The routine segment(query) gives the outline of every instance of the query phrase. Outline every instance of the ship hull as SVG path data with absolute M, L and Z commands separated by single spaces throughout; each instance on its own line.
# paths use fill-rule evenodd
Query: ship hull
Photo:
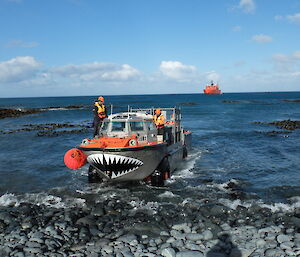
M 204 89 L 204 93 L 207 94 L 213 95 L 217 95 L 221 94 L 221 90 L 216 90 Z

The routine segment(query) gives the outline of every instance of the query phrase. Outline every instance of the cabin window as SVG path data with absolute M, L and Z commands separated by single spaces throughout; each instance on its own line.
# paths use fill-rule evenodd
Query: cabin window
M 112 127 L 111 131 L 114 132 L 125 132 L 126 124 L 125 122 L 112 122 Z
M 133 131 L 143 131 L 144 129 L 144 122 L 131 122 L 130 124 L 132 132 Z
M 156 129 L 156 128 L 155 124 L 153 123 L 155 122 L 149 121 L 151 122 L 147 122 L 148 126 L 148 130 L 151 130 L 149 131 L 154 130 Z

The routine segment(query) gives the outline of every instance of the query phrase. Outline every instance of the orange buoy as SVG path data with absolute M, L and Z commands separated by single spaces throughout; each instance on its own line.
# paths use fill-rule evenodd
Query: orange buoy
M 66 153 L 64 157 L 64 162 L 67 167 L 71 169 L 77 169 L 83 166 L 86 162 L 86 160 L 87 156 L 80 150 L 76 148 L 73 148 L 66 152 Z

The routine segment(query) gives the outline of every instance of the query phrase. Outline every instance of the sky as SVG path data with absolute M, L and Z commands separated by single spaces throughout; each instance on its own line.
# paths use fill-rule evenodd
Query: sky
M 0 0 L 0 97 L 76 96 L 85 95 L 104 95 L 202 93 L 205 86 L 212 80 L 218 83 L 223 92 L 259 92 L 282 91 L 300 91 L 300 0 L 110 0 Z

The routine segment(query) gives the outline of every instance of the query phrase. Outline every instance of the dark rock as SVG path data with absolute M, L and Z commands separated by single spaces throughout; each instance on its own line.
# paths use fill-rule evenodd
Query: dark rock
M 30 108 L 26 109 L 20 109 L 22 108 L 16 109 L 7 109 L 1 108 L 0 111 L 0 119 L 12 117 L 17 117 L 25 115 L 37 113 L 41 112 L 41 110 L 39 109 Z
M 236 100 L 223 100 L 223 103 L 239 103 L 242 101 Z
M 178 103 L 178 105 L 187 106 L 198 105 L 198 103 L 194 102 L 181 102 L 183 103 Z
M 300 103 L 300 99 L 296 99 L 292 100 L 288 99 L 282 100 L 285 102 L 289 102 Z

